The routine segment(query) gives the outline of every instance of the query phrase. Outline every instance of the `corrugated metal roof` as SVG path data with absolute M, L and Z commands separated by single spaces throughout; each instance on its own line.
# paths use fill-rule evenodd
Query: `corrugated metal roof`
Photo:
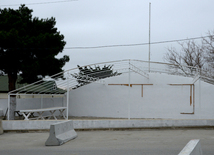
M 56 82 L 54 80 L 48 81 L 41 81 L 38 83 L 31 85 L 24 83 L 26 84 L 19 84 L 19 81 L 22 79 L 19 77 L 16 83 L 16 87 L 17 89 L 12 93 L 17 93 L 32 94 L 57 94 L 64 94 L 66 91 L 57 87 Z M 8 76 L 0 76 L 0 92 L 3 93 L 8 93 L 9 90 L 8 85 Z M 18 90 L 20 91 L 15 91 Z
M 27 85 L 23 87 L 21 88 L 23 89 L 19 89 L 12 92 L 14 93 L 23 94 L 63 94 L 67 91 L 57 87 L 56 82 L 53 80 L 50 81 L 41 81 L 38 83 L 36 83 L 32 85 Z

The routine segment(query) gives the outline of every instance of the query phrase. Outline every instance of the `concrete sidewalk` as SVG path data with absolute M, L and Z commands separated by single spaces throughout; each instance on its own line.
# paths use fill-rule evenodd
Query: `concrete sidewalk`
M 68 142 L 61 146 L 47 147 L 45 146 L 45 142 L 49 136 L 48 132 L 19 133 L 15 132 L 10 132 L 0 135 L 0 155 L 10 154 L 11 155 L 33 154 L 34 155 L 40 154 L 51 155 L 57 154 L 70 155 L 143 155 L 169 155 L 178 154 L 187 143 L 192 139 L 200 139 L 204 155 L 210 155 L 214 154 L 214 130 L 210 129 L 178 130 L 179 129 L 173 130 L 157 130 L 155 129 L 151 130 L 145 129 L 143 130 L 132 130 L 112 131 L 108 130 L 102 131 L 77 131 L 78 137 L 74 140 Z

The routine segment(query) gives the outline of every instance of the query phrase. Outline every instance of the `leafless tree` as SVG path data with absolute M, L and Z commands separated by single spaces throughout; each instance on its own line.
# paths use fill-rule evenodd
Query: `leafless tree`
M 194 72 L 196 67 L 202 69 L 206 67 L 206 54 L 204 48 L 205 47 L 201 45 L 196 43 L 194 40 L 188 40 L 190 41 L 179 43 L 182 49 L 179 51 L 177 51 L 177 49 L 173 47 L 167 49 L 168 51 L 164 57 L 164 61 L 165 60 L 171 64 L 173 64 L 175 65 L 170 67 L 172 68 L 177 68 L 181 70 L 186 74 L 190 74 Z M 188 66 L 190 67 L 185 67 Z
M 191 75 L 189 74 L 194 75 L 195 71 L 194 73 L 195 67 L 196 67 L 200 69 L 200 74 L 202 79 L 207 82 L 212 82 L 210 83 L 214 84 L 214 31 L 208 31 L 207 36 L 202 38 L 200 43 L 196 43 L 194 40 L 190 40 L 186 42 L 180 43 L 181 49 L 180 51 L 173 47 L 166 49 L 169 51 L 164 55 L 164 60 L 174 65 L 169 66 L 172 68 L 178 69 L 182 71 L 182 74 Z M 185 67 L 185 66 L 189 66 L 190 67 Z
M 208 31 L 208 37 L 204 37 L 202 42 L 203 44 L 203 48 L 206 53 L 206 60 L 209 65 L 213 70 L 214 68 L 214 31 L 210 32 L 212 31 Z

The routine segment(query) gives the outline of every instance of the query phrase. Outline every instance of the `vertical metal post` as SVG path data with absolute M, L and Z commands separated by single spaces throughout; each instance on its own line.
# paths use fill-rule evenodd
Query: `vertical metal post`
M 193 113 L 195 113 L 195 85 L 193 83 Z
M 128 97 L 129 95 L 128 104 L 128 120 L 130 120 L 130 104 L 131 100 L 130 89 L 131 89 L 130 82 L 130 59 L 129 61 L 129 89 L 128 87 L 129 91 L 128 89 L 129 93 Z
M 62 108 L 64 104 L 64 95 L 62 98 Z
M 143 83 L 141 86 L 141 97 L 143 97 Z
M 67 77 L 67 111 L 66 111 L 66 115 L 68 120 L 68 108 L 69 108 L 69 75 L 68 75 L 68 77 Z M 68 73 L 69 74 L 69 73 Z
M 150 71 L 150 47 L 151 33 L 151 3 L 149 3 L 149 52 L 148 56 L 149 64 L 149 73 Z
M 199 78 L 199 116 L 201 116 L 201 78 Z
M 199 75 L 199 92 L 198 90 L 199 96 L 198 94 L 199 98 L 199 111 L 198 109 L 199 113 L 199 119 L 201 116 L 201 70 L 199 67 L 198 71 Z
M 10 94 L 8 94 L 8 112 L 7 110 L 8 114 L 7 116 L 9 117 L 7 118 L 9 121 L 10 113 Z
M 43 95 L 41 95 L 41 108 L 43 108 Z
M 190 85 L 190 107 L 192 104 L 192 85 Z

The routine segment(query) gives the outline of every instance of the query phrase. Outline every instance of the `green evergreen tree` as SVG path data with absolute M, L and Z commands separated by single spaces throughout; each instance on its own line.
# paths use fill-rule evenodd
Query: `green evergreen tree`
M 101 68 L 100 66 L 95 66 L 95 68 L 93 68 L 90 66 L 80 67 L 78 64 L 77 66 L 79 70 L 79 73 L 73 74 L 71 75 L 77 79 L 78 85 L 74 88 L 77 88 L 90 83 L 96 81 L 100 79 L 108 78 L 109 77 L 121 75 L 121 74 L 122 73 L 114 72 L 112 68 L 114 66 L 112 65 L 108 65 L 110 66 L 103 65 L 105 66 Z
M 66 55 L 59 59 L 58 60 L 55 56 L 62 52 L 65 45 L 64 36 L 59 32 L 55 26 L 56 23 L 55 18 L 40 19 L 37 17 L 32 17 L 33 10 L 30 9 L 24 5 L 22 5 L 16 10 L 10 8 L 0 9 L 0 73 L 8 76 L 9 82 L 9 91 L 16 89 L 15 84 L 17 79 L 17 75 L 21 76 L 23 80 L 20 82 L 25 83 L 31 83 L 43 78 L 44 76 L 48 75 L 52 75 L 62 71 L 62 67 L 69 61 L 69 57 Z M 15 118 L 14 117 L 13 112 L 16 107 L 16 101 L 12 95 L 10 107 L 11 107 L 10 112 L 11 119 Z

